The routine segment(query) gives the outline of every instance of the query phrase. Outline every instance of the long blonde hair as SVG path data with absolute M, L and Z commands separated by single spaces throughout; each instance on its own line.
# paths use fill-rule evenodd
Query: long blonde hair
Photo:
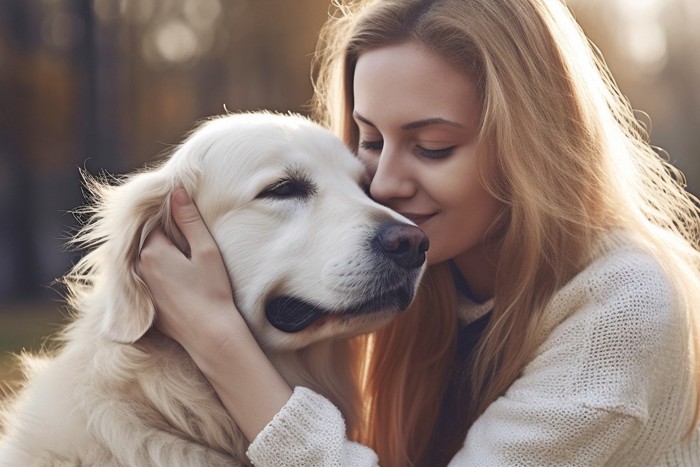
M 357 150 L 358 136 L 351 114 L 353 106 L 352 79 L 358 56 L 372 48 L 412 41 L 422 44 L 469 75 L 476 84 L 482 107 L 479 147 L 480 176 L 484 187 L 505 206 L 487 235 L 485 244 L 499 254 L 493 314 L 468 364 L 469 382 L 463 398 L 466 411 L 464 431 L 518 376 L 534 350 L 542 316 L 554 292 L 586 266 L 598 252 L 603 233 L 617 228 L 635 232 L 672 278 L 678 307 L 688 321 L 688 355 L 694 372 L 698 326 L 695 307 L 700 295 L 698 239 L 700 220 L 697 200 L 685 191 L 683 175 L 657 155 L 649 143 L 647 134 L 614 82 L 597 49 L 589 43 L 568 10 L 559 0 L 382 0 L 339 3 L 322 33 L 317 52 L 314 107 L 315 116 Z M 454 287 L 443 265 L 432 267 L 411 310 L 388 327 L 362 341 L 366 424 L 357 437 L 373 447 L 385 465 L 404 465 L 430 458 L 428 441 L 436 427 L 438 409 L 451 369 L 456 329 Z M 458 449 L 464 434 L 442 434 L 456 437 L 451 451 Z

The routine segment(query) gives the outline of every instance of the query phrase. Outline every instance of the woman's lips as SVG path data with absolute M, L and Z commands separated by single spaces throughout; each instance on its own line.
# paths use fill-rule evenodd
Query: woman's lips
M 428 214 L 422 214 L 402 212 L 398 212 L 403 216 L 409 219 L 417 225 L 421 225 L 433 217 L 436 213 Z

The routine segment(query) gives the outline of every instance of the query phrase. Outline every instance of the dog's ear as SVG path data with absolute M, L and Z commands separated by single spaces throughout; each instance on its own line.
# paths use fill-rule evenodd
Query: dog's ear
M 93 254 L 97 254 L 96 258 L 104 263 L 92 267 L 99 272 L 102 301 L 101 334 L 117 342 L 132 343 L 139 339 L 152 325 L 155 317 L 155 306 L 148 289 L 136 270 L 136 264 L 147 235 L 155 228 L 162 228 L 168 237 L 187 255 L 189 249 L 183 236 L 175 226 L 171 216 L 170 195 L 179 182 L 162 169 L 134 175 L 118 186 L 100 187 L 92 232 L 102 238 L 101 244 Z

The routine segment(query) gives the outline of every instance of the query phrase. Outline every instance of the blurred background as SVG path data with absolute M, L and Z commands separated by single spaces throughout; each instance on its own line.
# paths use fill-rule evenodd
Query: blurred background
M 320 27 L 328 16 L 329 0 L 0 0 L 0 385 L 16 376 L 3 356 L 24 349 L 35 349 L 63 320 L 59 292 L 50 284 L 74 263 L 77 255 L 64 249 L 65 240 L 77 224 L 70 211 L 83 203 L 79 171 L 83 169 L 92 174 L 129 172 L 168 150 L 201 118 L 229 111 L 264 109 L 304 112 L 311 94 L 310 63 Z M 700 0 L 567 0 L 584 29 L 602 51 L 622 89 L 651 128 L 652 143 L 668 151 L 671 161 L 686 174 L 690 192 L 700 193 Z

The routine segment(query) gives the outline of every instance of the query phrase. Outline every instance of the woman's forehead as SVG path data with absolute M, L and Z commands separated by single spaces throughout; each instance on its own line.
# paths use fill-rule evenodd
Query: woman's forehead
M 360 55 L 357 62 L 353 81 L 354 109 L 355 113 L 370 121 L 391 121 L 401 126 L 429 120 L 443 120 L 458 126 L 470 126 L 478 122 L 480 111 L 473 81 L 469 75 L 420 44 L 410 42 L 373 49 Z

